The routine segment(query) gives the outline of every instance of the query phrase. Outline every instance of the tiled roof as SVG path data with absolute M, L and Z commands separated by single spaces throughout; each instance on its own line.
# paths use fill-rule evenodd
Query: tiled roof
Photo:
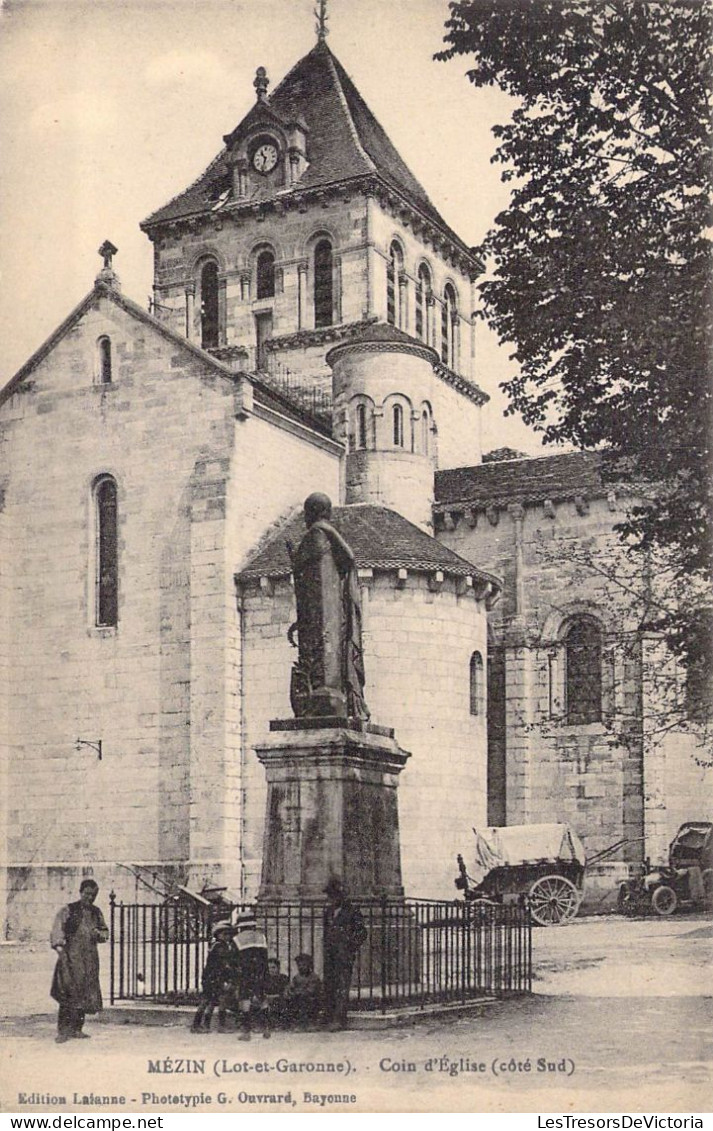
M 302 119 L 307 126 L 309 165 L 293 191 L 314 189 L 375 174 L 406 198 L 470 256 L 470 250 L 445 222 L 418 181 L 405 164 L 342 66 L 324 42 L 320 41 L 286 76 L 269 97 L 267 107 L 285 121 Z M 142 227 L 229 207 L 230 178 L 225 147 L 194 183 L 145 220 Z M 250 203 L 285 195 L 284 186 L 277 190 L 266 183 L 263 192 L 257 191 L 250 199 Z M 243 121 L 256 113 L 254 106 Z
M 436 472 L 435 483 L 436 510 L 444 511 L 458 504 L 479 507 L 502 505 L 516 501 L 521 503 L 573 498 L 577 496 L 601 496 L 605 491 L 601 476 L 602 454 L 593 452 L 571 452 L 542 457 L 498 461 Z
M 366 504 L 333 507 L 331 522 L 351 547 L 358 567 L 388 570 L 403 568 L 416 572 L 431 573 L 438 571 L 454 576 L 472 576 L 493 582 L 500 588 L 500 583 L 495 576 L 482 571 L 443 545 L 399 514 L 383 506 Z M 290 575 L 291 567 L 286 545 L 287 539 L 296 545 L 306 531 L 301 509 L 293 515 L 251 558 L 239 575 L 240 580 Z

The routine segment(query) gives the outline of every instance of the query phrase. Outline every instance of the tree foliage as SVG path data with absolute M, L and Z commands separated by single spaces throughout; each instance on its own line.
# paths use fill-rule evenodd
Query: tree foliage
M 710 579 L 711 292 L 711 58 L 713 11 L 706 0 L 467 0 L 451 3 L 441 59 L 472 57 L 469 79 L 478 87 L 496 84 L 518 101 L 509 123 L 494 128 L 499 144 L 494 160 L 505 164 L 503 178 L 514 183 L 509 207 L 498 216 L 481 249 L 491 269 L 481 289 L 486 317 L 503 342 L 514 343 L 519 372 L 503 386 L 510 398 L 509 410 L 544 432 L 545 442 L 609 448 L 614 472 L 621 472 L 621 460 L 642 494 L 621 532 L 636 548 L 666 553 L 677 563 L 679 581 Z M 695 609 L 658 619 L 677 652 L 694 668 L 704 662 L 711 643 L 705 601 L 697 588 Z

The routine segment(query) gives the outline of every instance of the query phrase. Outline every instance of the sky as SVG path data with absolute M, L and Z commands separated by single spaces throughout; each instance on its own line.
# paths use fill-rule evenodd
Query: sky
M 222 148 L 222 137 L 236 126 L 254 102 L 253 80 L 257 66 L 266 66 L 272 88 L 315 43 L 314 0 L 26 0 L 0 0 L 0 149 L 4 158 L 0 185 L 0 385 L 4 385 L 90 289 L 101 264 L 96 250 L 107 237 L 120 249 L 114 263 L 126 295 L 145 305 L 152 285 L 152 248 L 137 225 L 148 215 L 190 184 Z M 513 105 L 499 90 L 476 90 L 466 78 L 467 60 L 437 63 L 431 57 L 442 46 L 447 0 L 328 0 L 329 45 L 445 219 L 469 245 L 479 243 L 510 194 L 491 158 L 495 147 L 491 126 L 508 119 Z M 479 383 L 493 398 L 484 415 L 484 450 L 505 445 L 538 454 L 540 439 L 516 418 L 502 419 L 507 401 L 497 385 L 514 371 L 509 352 L 481 322 L 477 342 Z

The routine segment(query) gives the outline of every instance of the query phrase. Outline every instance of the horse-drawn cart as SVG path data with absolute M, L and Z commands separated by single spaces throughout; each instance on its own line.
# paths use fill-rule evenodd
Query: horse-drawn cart
M 576 915 L 581 902 L 586 859 L 583 845 L 576 833 L 566 824 L 543 824 L 489 828 L 481 832 L 474 830 L 475 838 L 474 862 L 468 871 L 462 855 L 458 856 L 459 875 L 454 882 L 468 902 L 481 900 L 500 903 L 518 900 L 524 896 L 528 898 L 533 921 L 543 927 L 570 922 Z

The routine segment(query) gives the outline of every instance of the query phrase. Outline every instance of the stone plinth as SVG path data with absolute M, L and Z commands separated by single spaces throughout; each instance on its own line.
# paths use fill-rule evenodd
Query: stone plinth
M 400 749 L 391 731 L 357 720 L 335 718 L 293 721 L 271 723 L 271 739 L 256 748 L 257 757 L 265 767 L 268 788 L 260 900 L 323 899 L 325 883 L 333 875 L 341 877 L 351 897 L 403 896 L 396 783 L 409 754 Z

